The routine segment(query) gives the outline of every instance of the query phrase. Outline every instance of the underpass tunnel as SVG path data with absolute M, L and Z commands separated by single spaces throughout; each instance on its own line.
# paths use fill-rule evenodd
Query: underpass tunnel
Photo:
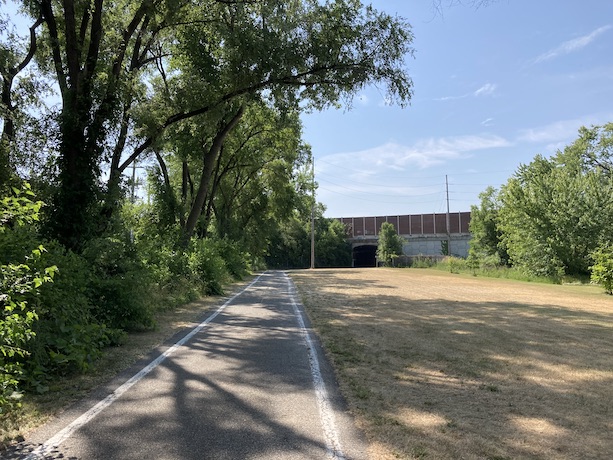
M 353 248 L 353 267 L 359 268 L 360 267 L 376 267 L 376 255 L 377 245 L 361 245 Z

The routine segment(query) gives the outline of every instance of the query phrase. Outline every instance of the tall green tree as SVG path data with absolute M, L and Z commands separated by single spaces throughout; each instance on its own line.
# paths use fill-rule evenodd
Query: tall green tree
M 594 126 L 590 128 L 582 127 L 579 130 L 579 136 L 572 151 L 567 155 L 562 152 L 562 156 L 570 162 L 579 162 L 579 165 L 583 171 L 596 170 L 609 177 L 613 177 L 613 123 L 609 123 L 601 126 Z M 579 150 L 579 154 L 574 153 L 575 150 Z
M 101 222 L 97 206 L 100 199 L 100 179 L 104 160 L 115 147 L 124 141 L 120 138 L 115 145 L 110 145 L 114 132 L 110 127 L 120 123 L 122 110 L 128 110 L 133 96 L 129 86 L 150 63 L 160 33 L 173 16 L 172 10 L 163 3 L 147 0 L 136 4 L 128 2 L 106 3 L 101 0 L 90 2 L 68 0 L 59 4 L 51 0 L 41 0 L 36 2 L 23 2 L 33 17 L 41 18 L 44 24 L 44 32 L 41 37 L 45 44 L 39 57 L 39 63 L 50 62 L 46 69 L 53 77 L 59 89 L 61 100 L 61 110 L 59 119 L 60 137 L 58 156 L 59 186 L 54 202 L 52 225 L 54 235 L 69 248 L 80 248 L 84 240 L 96 233 Z
M 283 220 L 291 218 L 295 209 L 301 205 L 303 185 L 300 170 L 304 168 L 309 155 L 309 148 L 301 142 L 301 126 L 297 112 L 283 114 L 264 104 L 252 104 L 240 125 L 235 129 L 225 146 L 216 168 L 207 210 L 208 218 L 213 217 L 218 235 L 242 242 L 254 253 L 260 253 L 265 249 L 268 233 Z
M 386 222 L 381 225 L 376 255 L 378 260 L 388 265 L 393 265 L 394 261 L 403 253 L 403 245 L 404 241 L 403 238 L 398 235 L 394 226 L 390 222 Z
M 502 239 L 502 232 L 499 226 L 499 213 L 501 205 L 497 190 L 493 187 L 488 187 L 485 191 L 479 194 L 480 202 L 480 206 L 471 206 L 470 232 L 472 237 L 470 242 L 469 257 L 477 261 L 484 261 L 493 257 L 497 264 L 507 265 L 509 261 L 509 257 Z
M 236 120 L 237 103 L 244 108 L 263 103 L 274 106 L 282 112 L 296 111 L 305 106 L 316 109 L 348 99 L 365 84 L 376 82 L 387 85 L 392 98 L 401 103 L 407 102 L 411 92 L 411 83 L 402 67 L 403 58 L 409 52 L 410 34 L 407 24 L 355 2 L 337 1 L 323 4 L 314 1 L 260 2 L 220 2 L 207 14 L 220 17 L 218 21 L 193 21 L 177 32 L 179 36 L 170 58 L 168 77 L 157 80 L 158 88 L 150 103 L 143 108 L 144 119 L 153 133 L 161 132 L 160 125 L 176 124 L 178 132 L 185 123 L 201 125 L 211 140 L 221 140 L 204 149 L 201 161 L 204 166 L 214 164 L 221 149 L 212 147 L 225 143 L 228 128 L 235 129 L 241 122 L 226 124 L 225 119 Z M 210 191 L 212 168 L 203 167 L 197 194 L 199 198 Z M 190 237 L 202 209 L 196 202 L 185 225 L 185 240 Z
M 590 264 L 590 255 L 602 241 L 611 241 L 611 230 L 613 223 L 613 181 L 604 168 L 594 164 L 592 159 L 594 153 L 587 147 L 595 145 L 609 145 L 612 131 L 595 127 L 590 129 L 582 129 L 577 140 L 549 159 L 537 155 L 530 164 L 521 166 L 515 174 L 501 189 L 500 199 L 502 204 L 499 214 L 499 226 L 512 263 L 534 274 L 555 277 L 565 274 L 588 274 Z M 597 155 L 605 155 L 604 150 Z
M 377 11 L 354 0 L 317 1 L 241 0 L 236 1 L 214 0 L 160 2 L 155 0 L 103 2 L 37 0 L 22 2 L 23 8 L 41 26 L 36 29 L 36 55 L 39 68 L 53 79 L 59 91 L 61 102 L 59 117 L 60 133 L 57 152 L 58 184 L 51 222 L 54 235 L 69 247 L 79 248 L 88 237 L 100 231 L 117 201 L 122 172 L 142 155 L 155 151 L 170 127 L 211 114 L 218 119 L 211 126 L 211 152 L 214 156 L 244 105 L 259 99 L 278 106 L 321 108 L 348 100 L 365 85 L 373 83 L 388 87 L 390 100 L 405 104 L 411 98 L 412 84 L 404 66 L 412 38 L 409 25 L 403 20 Z M 101 184 L 102 170 L 108 168 L 107 186 Z M 107 207 L 99 208 L 103 196 Z
M 352 248 L 347 239 L 347 230 L 343 224 L 337 219 L 330 219 L 322 218 L 317 220 L 315 246 L 315 265 L 317 268 L 332 267 L 351 267 L 352 263 Z
M 177 225 L 185 227 L 188 215 L 196 208 L 202 212 L 195 228 L 195 235 L 201 238 L 210 236 L 230 240 L 239 244 L 255 258 L 264 256 L 271 235 L 285 220 L 290 220 L 297 214 L 304 216 L 308 207 L 305 202 L 311 195 L 312 175 L 306 173 L 306 163 L 310 156 L 310 149 L 301 141 L 301 124 L 297 111 L 282 112 L 263 102 L 253 103 L 247 106 L 241 121 L 228 135 L 211 169 L 203 205 L 197 204 L 195 196 L 201 191 L 203 160 L 208 153 L 209 132 L 204 125 L 185 123 L 170 137 L 166 148 L 174 150 L 170 153 L 160 155 L 155 182 L 156 196 L 154 203 L 164 217 L 160 222 L 164 228 Z

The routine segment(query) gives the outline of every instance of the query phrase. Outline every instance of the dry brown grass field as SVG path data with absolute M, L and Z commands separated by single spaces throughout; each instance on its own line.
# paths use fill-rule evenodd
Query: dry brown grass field
M 589 286 L 560 286 L 471 277 L 430 270 L 377 268 L 373 269 L 320 270 L 290 272 L 311 320 L 336 368 L 343 393 L 369 440 L 371 458 L 376 459 L 598 459 L 613 459 L 613 299 L 598 288 Z

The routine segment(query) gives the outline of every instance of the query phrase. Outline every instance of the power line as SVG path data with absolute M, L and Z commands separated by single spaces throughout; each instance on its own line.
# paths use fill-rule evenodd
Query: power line
M 440 191 L 428 193 L 422 193 L 406 194 L 408 195 L 402 194 L 385 194 L 373 192 L 367 190 L 363 190 L 351 188 L 341 184 L 335 183 L 326 179 L 325 181 L 333 185 L 353 192 L 360 193 L 366 193 L 370 195 L 374 195 L 386 197 L 405 197 L 424 196 L 435 195 L 440 193 Z
M 378 183 L 364 182 L 353 179 L 350 181 L 354 184 L 357 184 L 367 186 L 379 187 L 390 188 L 407 187 L 416 188 L 429 188 L 440 185 L 440 183 L 435 183 L 435 185 L 430 184 L 424 185 L 416 185 L 412 184 L 408 185 L 407 184 L 397 185 L 390 185 Z M 337 176 L 326 173 L 319 173 L 318 177 L 324 176 L 324 180 L 330 180 L 325 177 L 330 177 L 337 180 L 342 180 L 346 179 L 346 176 L 344 177 Z
M 403 199 L 399 201 L 388 201 L 377 199 L 371 199 L 343 193 L 333 190 L 328 189 L 324 187 L 319 187 L 319 189 L 331 193 L 338 195 L 343 196 L 357 200 L 377 203 L 394 204 L 401 204 L 406 203 L 407 199 L 411 199 L 413 196 L 408 196 L 398 197 Z M 420 204 L 433 203 L 437 203 L 441 200 L 437 199 L 435 200 L 412 200 L 412 201 Z M 386 195 L 389 197 L 393 197 L 393 195 Z

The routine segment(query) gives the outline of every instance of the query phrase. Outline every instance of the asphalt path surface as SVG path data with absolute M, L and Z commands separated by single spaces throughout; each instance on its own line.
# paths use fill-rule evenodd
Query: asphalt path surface
M 35 432 L 15 450 L 3 453 L 14 459 L 233 459 L 353 459 L 358 460 L 367 458 L 365 444 L 341 398 L 331 370 L 315 337 L 311 332 L 291 281 L 284 272 L 266 272 L 212 313 L 197 327 L 155 353 L 142 369 L 134 369 L 99 391 L 95 398 L 85 401 Z

